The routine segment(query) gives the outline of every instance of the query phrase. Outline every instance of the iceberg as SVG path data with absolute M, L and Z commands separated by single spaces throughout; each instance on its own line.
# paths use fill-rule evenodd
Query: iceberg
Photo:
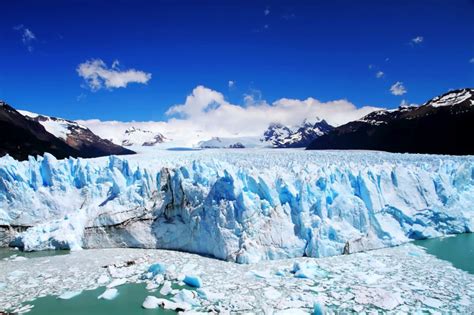
M 59 299 L 67 300 L 75 297 L 81 294 L 83 292 L 80 290 L 78 291 L 68 291 L 58 296 L 58 300 Z
M 413 240 L 474 231 L 474 156 L 464 157 L 356 151 L 316 151 L 259 149 L 233 150 L 177 151 L 161 150 L 132 156 L 89 159 L 73 158 L 58 160 L 48 154 L 20 162 L 8 156 L 0 158 L 0 228 L 23 227 L 10 233 L 0 233 L 10 238 L 1 242 L 27 250 L 123 247 L 172 249 L 201 254 L 239 263 L 252 263 L 260 261 L 304 256 L 319 257 L 338 255 L 397 245 Z
M 202 281 L 200 277 L 192 275 L 186 275 L 183 281 L 186 284 L 192 287 L 199 288 L 202 286 Z
M 107 288 L 102 294 L 98 296 L 98 299 L 112 300 L 116 298 L 118 295 L 118 290 L 114 288 Z

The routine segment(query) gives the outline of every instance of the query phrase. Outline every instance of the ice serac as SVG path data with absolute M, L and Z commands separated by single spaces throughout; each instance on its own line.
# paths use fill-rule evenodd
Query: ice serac
M 263 150 L 164 152 L 141 156 L 56 160 L 51 154 L 19 162 L 7 156 L 0 159 L 0 221 L 3 226 L 29 226 L 26 231 L 16 233 L 9 242 L 26 250 L 38 250 L 50 248 L 131 247 L 176 249 L 203 254 L 241 263 L 250 263 L 262 260 L 302 256 L 318 257 L 343 254 L 399 244 L 415 239 L 434 237 L 452 233 L 472 232 L 474 228 L 474 157 L 396 154 L 376 152 L 313 152 L 293 150 Z

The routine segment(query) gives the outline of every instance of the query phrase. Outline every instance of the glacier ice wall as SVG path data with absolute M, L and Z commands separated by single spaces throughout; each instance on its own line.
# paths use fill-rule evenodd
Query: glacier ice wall
M 19 162 L 7 156 L 0 159 L 0 227 L 27 231 L 0 235 L 14 235 L 9 241 L 12 246 L 20 246 L 27 250 L 39 250 L 49 248 L 133 247 L 174 249 L 193 252 L 242 263 L 251 263 L 261 260 L 305 256 L 319 257 L 342 254 L 395 245 L 415 239 L 434 237 L 452 233 L 472 232 L 474 228 L 474 157 L 458 157 L 347 151 L 310 152 L 298 150 L 209 150 L 197 152 L 175 152 L 165 151 L 134 156 L 91 159 L 67 159 L 58 161 L 51 154 Z

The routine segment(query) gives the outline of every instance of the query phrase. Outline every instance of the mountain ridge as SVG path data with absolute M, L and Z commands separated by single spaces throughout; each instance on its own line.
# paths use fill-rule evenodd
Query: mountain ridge
M 310 144 L 307 149 L 311 150 L 326 149 L 353 149 L 378 150 L 390 152 L 464 155 L 474 154 L 474 149 L 470 135 L 474 134 L 474 90 L 469 88 L 450 91 L 429 100 L 420 106 L 402 106 L 394 110 L 382 110 L 373 112 L 360 119 L 336 128 L 328 134 L 317 139 Z
M 78 157 L 90 158 L 114 154 L 118 155 L 135 153 L 135 152 L 116 145 L 107 140 L 101 138 L 94 134 L 87 128 L 69 120 L 23 111 L 18 111 L 4 101 L 0 101 L 0 155 L 4 155 L 8 154 L 18 160 L 26 160 L 29 156 L 42 155 L 48 152 L 57 158 Z

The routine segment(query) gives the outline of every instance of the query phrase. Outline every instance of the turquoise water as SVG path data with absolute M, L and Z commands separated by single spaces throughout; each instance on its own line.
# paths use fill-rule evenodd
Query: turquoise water
M 160 309 L 150 310 L 143 309 L 141 306 L 146 296 L 151 295 L 160 296 L 157 292 L 151 293 L 147 291 L 144 284 L 128 284 L 117 287 L 119 294 L 114 300 L 100 300 L 96 298 L 105 291 L 104 287 L 88 291 L 84 291 L 80 295 L 68 300 L 61 300 L 51 296 L 38 299 L 28 304 L 33 304 L 34 308 L 27 314 L 36 315 L 101 315 L 105 314 L 124 315 L 130 315 L 173 314 L 177 313 L 173 311 L 168 311 Z
M 415 241 L 414 244 L 425 248 L 427 252 L 435 256 L 440 259 L 446 260 L 452 263 L 455 267 L 466 271 L 474 275 L 474 233 L 467 233 L 465 234 L 461 234 L 449 237 Z

